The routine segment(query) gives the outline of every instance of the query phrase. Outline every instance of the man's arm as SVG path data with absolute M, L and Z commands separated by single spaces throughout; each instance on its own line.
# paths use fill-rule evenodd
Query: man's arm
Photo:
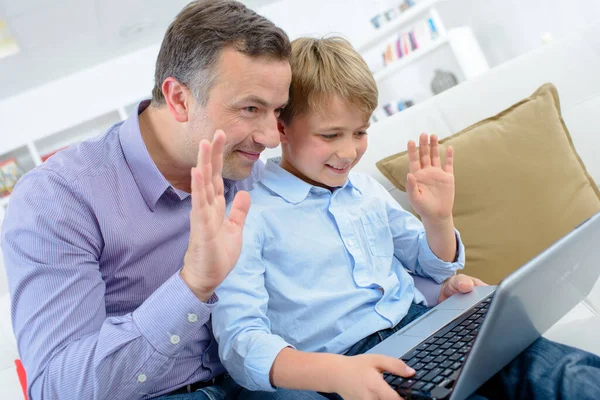
M 73 185 L 52 171 L 39 168 L 22 178 L 13 194 L 3 225 L 2 242 L 12 301 L 12 317 L 20 352 L 28 377 L 29 397 L 33 399 L 130 399 L 141 398 L 171 368 L 175 357 L 200 327 L 209 320 L 211 306 L 201 303 L 176 273 L 131 314 L 107 318 L 105 308 L 105 286 L 98 263 L 103 244 L 94 216 L 77 195 Z M 198 318 L 192 324 L 190 317 L 194 313 Z M 180 340 L 171 340 L 176 334 Z

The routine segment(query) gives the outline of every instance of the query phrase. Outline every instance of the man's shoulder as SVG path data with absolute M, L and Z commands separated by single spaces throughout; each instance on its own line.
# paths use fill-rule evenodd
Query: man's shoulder
M 119 125 L 115 125 L 102 135 L 71 146 L 56 153 L 43 163 L 25 174 L 18 182 L 11 197 L 11 203 L 23 204 L 22 197 L 30 198 L 26 203 L 34 202 L 36 198 L 40 198 L 58 206 L 69 198 L 81 200 L 88 196 L 87 192 L 93 193 L 85 188 L 96 187 L 100 190 L 110 187 L 112 182 L 118 180 L 126 165 L 120 145 L 118 130 Z
M 53 173 L 58 175 L 69 181 L 79 180 L 83 177 L 89 177 L 101 174 L 106 173 L 106 169 L 113 169 L 117 168 L 124 163 L 124 158 L 119 138 L 119 129 L 121 122 L 110 128 L 101 135 L 70 146 L 58 152 L 52 156 L 38 168 L 40 173 Z

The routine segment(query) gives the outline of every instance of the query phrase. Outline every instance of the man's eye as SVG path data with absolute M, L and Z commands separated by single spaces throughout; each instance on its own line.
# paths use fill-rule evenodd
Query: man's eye
M 254 106 L 248 106 L 250 107 L 245 107 L 244 110 L 249 113 L 256 113 L 258 110 L 258 108 Z

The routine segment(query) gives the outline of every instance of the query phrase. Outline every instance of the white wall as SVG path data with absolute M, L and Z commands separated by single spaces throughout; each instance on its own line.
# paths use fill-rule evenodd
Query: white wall
M 150 47 L 10 98 L 0 102 L 0 133 L 2 153 L 23 143 L 23 138 L 35 138 L 59 131 L 115 109 L 150 94 L 153 83 L 154 64 L 159 44 Z M 600 0 L 449 0 L 439 5 L 443 19 L 449 27 L 467 24 L 472 26 L 492 67 L 536 47 L 541 44 L 540 35 L 548 31 L 557 38 L 569 33 L 588 23 L 597 23 L 596 19 L 600 16 Z M 286 30 L 291 38 L 306 35 L 340 34 L 348 38 L 353 44 L 358 45 L 374 30 L 369 21 L 373 15 L 399 3 L 399 0 L 284 0 L 263 7 L 259 11 Z M 403 76 L 407 82 L 416 81 L 420 72 L 408 70 Z
M 491 66 L 500 64 L 542 45 L 541 35 L 550 32 L 555 39 L 571 34 L 582 26 L 599 23 L 600 15 L 600 0 L 448 0 L 440 2 L 438 8 L 447 28 L 466 25 L 471 26 Z M 346 37 L 356 46 L 363 42 L 363 38 L 374 31 L 369 21 L 372 16 L 400 3 L 400 0 L 283 0 L 265 7 L 260 11 L 283 28 L 293 38 L 303 35 L 341 34 Z
M 541 35 L 549 32 L 555 40 L 571 35 L 583 26 L 600 23 L 600 0 L 449 0 L 440 4 L 439 10 L 448 28 L 463 25 L 468 25 L 472 27 L 485 54 L 488 61 L 492 67 L 502 63 L 536 48 L 542 45 Z

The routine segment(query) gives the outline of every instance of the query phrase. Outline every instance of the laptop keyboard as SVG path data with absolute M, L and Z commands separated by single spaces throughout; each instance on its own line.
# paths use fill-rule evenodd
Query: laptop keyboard
M 468 353 L 472 346 L 491 301 L 492 294 L 478 303 L 472 308 L 425 340 L 401 357 L 404 362 L 416 370 L 416 374 L 408 378 L 399 377 L 389 373 L 384 373 L 384 379 L 405 399 L 444 399 L 449 396 Z

